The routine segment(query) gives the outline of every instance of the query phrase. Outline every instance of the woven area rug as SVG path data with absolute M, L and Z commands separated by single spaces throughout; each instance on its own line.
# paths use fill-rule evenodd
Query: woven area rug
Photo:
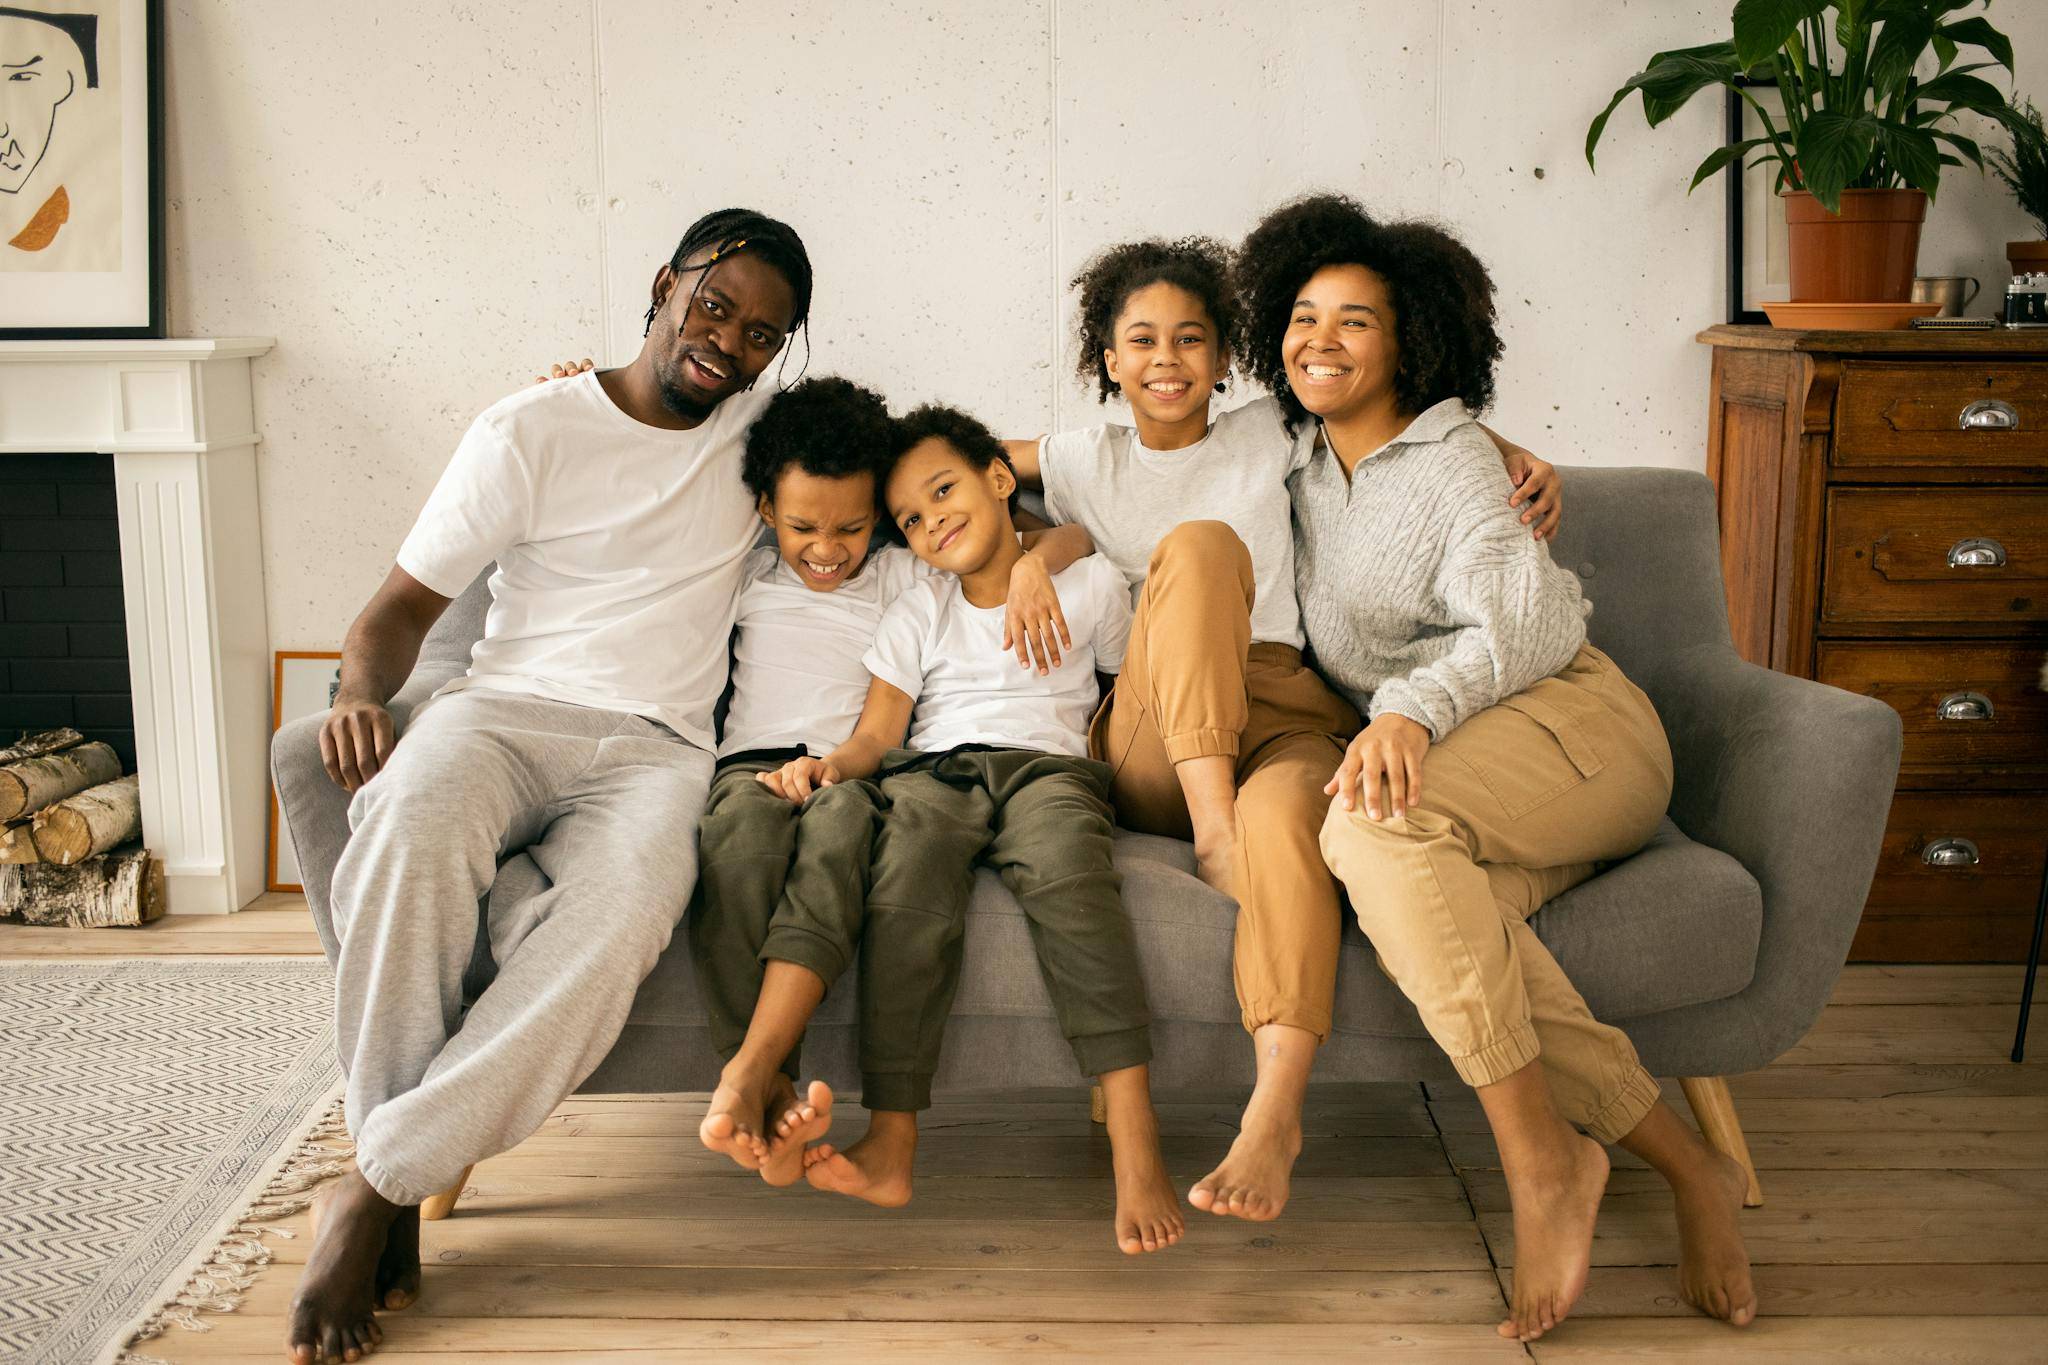
M 269 1259 L 247 1217 L 253 1204 L 272 1217 L 339 1162 L 317 1139 L 332 1132 L 340 1077 L 330 1035 L 331 973 L 322 960 L 246 959 L 0 964 L 0 1326 L 0 1362 L 68 1365 L 113 1358 L 133 1329 L 175 1297 L 193 1303 L 192 1274 L 214 1289 L 197 1302 L 227 1307 L 249 1264 Z

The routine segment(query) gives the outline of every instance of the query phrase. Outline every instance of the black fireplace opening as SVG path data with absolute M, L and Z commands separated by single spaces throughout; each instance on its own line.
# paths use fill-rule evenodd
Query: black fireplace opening
M 113 456 L 86 454 L 0 454 L 0 747 L 22 733 L 69 726 L 112 746 L 120 755 L 124 771 L 135 771 L 134 721 L 125 626 Z

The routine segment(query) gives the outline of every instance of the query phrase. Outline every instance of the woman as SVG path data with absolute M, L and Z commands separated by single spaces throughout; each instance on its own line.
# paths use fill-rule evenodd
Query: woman
M 1242 274 L 1252 372 L 1278 395 L 1300 447 L 1293 489 L 1297 584 L 1306 633 L 1325 676 L 1366 717 L 1331 781 L 1320 846 L 1382 962 L 1480 1100 L 1497 1140 L 1514 1210 L 1517 1256 L 1507 1335 L 1530 1341 L 1561 1321 L 1583 1291 L 1608 1163 L 1601 1140 L 1638 1154 L 1670 1181 L 1677 1203 L 1684 1293 L 1698 1308 L 1741 1326 L 1756 1306 L 1736 1219 L 1745 1180 L 1739 1165 L 1705 1145 L 1666 1104 L 1623 1033 L 1596 1020 L 1525 921 L 1541 904 L 1644 844 L 1669 804 L 1670 750 L 1651 702 L 1587 639 L 1580 587 L 1513 518 L 1497 451 L 1470 415 L 1490 401 L 1498 352 L 1490 279 L 1472 254 L 1442 231 L 1422 224 L 1379 225 L 1348 199 L 1319 195 L 1277 209 L 1245 242 Z M 1296 1149 L 1306 1060 L 1262 1053 L 1260 1088 L 1225 1173 L 1255 1186 L 1262 1142 L 1279 1153 Z

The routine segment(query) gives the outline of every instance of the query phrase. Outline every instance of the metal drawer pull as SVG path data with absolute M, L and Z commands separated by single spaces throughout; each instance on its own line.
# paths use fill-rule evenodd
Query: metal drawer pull
M 1936 867 L 1976 866 L 1980 862 L 1979 849 L 1970 839 L 1959 837 L 1945 837 L 1928 845 L 1923 852 L 1922 857 L 1925 864 Z
M 1952 545 L 1947 554 L 1947 565 L 1952 568 L 2004 567 L 2007 563 L 2007 553 L 2005 547 L 1995 539 L 1977 537 L 1964 539 Z
M 1967 722 L 1992 720 L 1996 712 L 1991 699 L 1980 693 L 1968 691 L 1959 691 L 1946 696 L 1938 703 L 1937 713 L 1940 720 Z
M 1959 418 L 1959 427 L 1963 430 L 2014 430 L 2020 427 L 2018 412 L 2009 404 L 1997 399 L 1984 399 L 1972 402 L 1963 409 Z

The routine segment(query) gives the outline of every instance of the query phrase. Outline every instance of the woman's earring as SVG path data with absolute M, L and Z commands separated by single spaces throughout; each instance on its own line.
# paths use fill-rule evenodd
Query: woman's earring
M 1222 380 L 1218 380 L 1214 386 L 1214 391 L 1220 394 L 1226 392 L 1226 383 Z

